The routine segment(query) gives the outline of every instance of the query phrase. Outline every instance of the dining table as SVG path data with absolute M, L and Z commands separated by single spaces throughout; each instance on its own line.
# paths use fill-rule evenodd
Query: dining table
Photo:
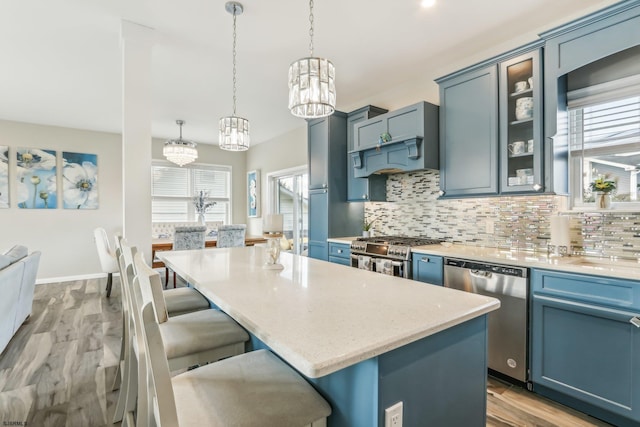
M 173 239 L 165 237 L 152 238 L 152 252 L 153 268 L 161 268 L 165 267 L 164 263 L 157 257 L 157 252 L 166 251 L 171 251 L 173 248 Z M 253 236 L 247 235 L 245 238 L 245 246 L 251 246 L 258 244 L 266 243 L 268 241 L 262 236 Z M 207 236 L 205 239 L 205 248 L 212 248 L 217 246 L 217 236 Z
M 223 310 L 249 332 L 251 338 L 246 350 L 269 349 L 308 380 L 332 406 L 332 412 L 327 421 L 328 427 L 385 427 L 385 409 L 401 404 L 402 418 L 405 426 L 439 425 L 444 426 L 485 426 L 486 413 L 487 357 L 487 314 L 499 308 L 500 302 L 494 298 L 345 266 L 290 253 L 280 254 L 281 269 L 270 269 L 265 263 L 268 248 L 261 246 L 158 252 L 160 259 L 206 297 L 213 308 Z

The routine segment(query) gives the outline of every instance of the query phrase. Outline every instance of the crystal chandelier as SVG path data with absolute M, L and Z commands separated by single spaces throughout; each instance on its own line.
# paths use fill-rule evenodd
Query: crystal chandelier
M 289 109 L 294 116 L 305 118 L 316 118 L 329 116 L 334 113 L 336 101 L 335 81 L 335 71 L 332 62 L 326 59 L 313 56 L 313 37 L 314 31 L 313 0 L 309 1 L 310 12 L 309 18 L 310 24 L 310 42 L 309 47 L 311 56 L 294 61 L 289 68 Z
M 242 14 L 243 10 L 243 6 L 239 2 L 230 1 L 225 4 L 225 10 L 233 15 L 233 115 L 221 118 L 219 122 L 219 145 L 221 149 L 232 151 L 244 151 L 249 149 L 250 142 L 249 129 L 249 121 L 244 118 L 236 116 L 236 16 Z
M 198 158 L 198 153 L 196 148 L 197 144 L 194 142 L 187 140 L 183 140 L 182 135 L 182 127 L 185 122 L 182 120 L 176 120 L 176 122 L 180 128 L 180 135 L 179 139 L 172 139 L 165 142 L 163 150 L 163 155 L 170 161 L 180 166 L 183 166 L 194 161 Z

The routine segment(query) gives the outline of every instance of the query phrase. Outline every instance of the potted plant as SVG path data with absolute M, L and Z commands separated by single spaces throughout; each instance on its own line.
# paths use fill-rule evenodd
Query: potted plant
M 607 175 L 596 178 L 590 185 L 591 191 L 595 193 L 595 199 L 597 207 L 603 209 L 609 209 L 611 206 L 611 193 L 616 190 L 616 181 L 608 179 Z
M 373 231 L 372 227 L 375 221 L 375 217 L 368 221 L 365 217 L 363 224 L 363 231 L 362 233 L 363 237 L 370 237 L 373 232 Z

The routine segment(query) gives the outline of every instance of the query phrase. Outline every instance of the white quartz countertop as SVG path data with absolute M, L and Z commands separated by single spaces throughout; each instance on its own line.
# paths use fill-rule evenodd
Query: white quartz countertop
M 545 254 L 520 251 L 512 251 L 501 249 L 454 244 L 449 246 L 437 245 L 418 246 L 412 248 L 412 253 L 437 255 L 445 257 L 458 258 L 532 268 L 541 268 L 565 272 L 587 274 L 636 280 L 640 280 L 640 263 L 635 261 L 604 258 L 573 256 L 562 257 L 550 256 Z
M 262 268 L 265 248 L 259 247 L 232 248 L 161 252 L 157 254 L 165 264 L 182 276 L 213 302 L 304 375 L 313 378 L 321 377 L 436 333 L 499 308 L 499 301 L 493 298 L 371 272 L 286 253 L 280 255 L 284 270 L 267 270 Z
M 333 243 L 347 244 L 350 245 L 352 241 L 357 239 L 357 238 L 361 236 L 356 236 L 352 237 L 348 237 L 328 238 L 327 240 L 328 242 Z

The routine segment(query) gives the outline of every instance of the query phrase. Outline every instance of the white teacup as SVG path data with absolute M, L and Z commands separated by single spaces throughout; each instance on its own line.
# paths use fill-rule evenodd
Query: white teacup
M 527 142 L 527 150 L 525 150 L 529 153 L 533 153 L 534 149 L 534 141 L 533 139 L 529 139 Z
M 510 143 L 508 146 L 509 152 L 514 155 L 521 154 L 523 154 L 525 149 L 525 142 L 523 141 L 517 141 Z
M 519 81 L 515 83 L 515 92 L 521 92 L 527 89 L 528 89 L 528 82 L 526 81 Z

